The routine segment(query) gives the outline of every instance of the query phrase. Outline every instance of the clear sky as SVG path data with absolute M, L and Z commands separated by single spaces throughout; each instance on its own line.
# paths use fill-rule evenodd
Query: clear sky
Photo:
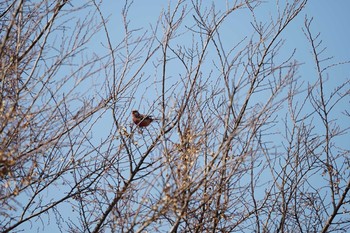
M 312 65 L 311 48 L 307 42 L 302 30 L 306 16 L 313 19 L 312 29 L 314 33 L 320 32 L 323 45 L 327 47 L 324 55 L 336 57 L 331 61 L 335 63 L 349 60 L 350 46 L 346 46 L 350 40 L 350 32 L 348 25 L 350 22 L 350 14 L 347 13 L 350 8 L 350 1 L 346 0 L 336 0 L 332 1 L 326 0 L 310 0 L 302 12 L 289 26 L 282 36 L 286 39 L 286 44 L 284 48 L 287 56 L 296 48 L 295 58 L 306 65 L 300 68 L 301 75 L 306 75 L 313 70 Z M 160 0 L 153 0 L 149 1 L 135 0 L 129 12 L 130 28 L 141 28 L 148 29 L 158 21 L 162 9 L 168 7 L 168 1 Z M 223 36 L 228 47 L 245 36 L 250 36 L 252 29 L 250 25 L 250 21 L 244 11 L 238 11 L 236 16 L 226 22 L 222 27 L 227 27 L 228 31 L 222 30 Z M 121 16 L 121 9 L 124 4 L 123 1 L 112 1 L 114 2 L 102 5 L 102 9 L 106 16 L 110 16 L 108 27 L 112 37 L 115 41 L 119 41 L 124 37 Z M 264 2 L 258 12 L 262 20 L 266 17 L 273 16 L 277 9 L 275 1 L 270 1 Z M 344 68 L 335 70 L 337 78 L 348 78 L 349 74 L 348 70 L 345 65 Z M 226 4 L 232 1 L 220 1 L 208 1 L 208 5 L 214 2 L 217 9 L 222 9 L 223 12 L 226 8 Z M 106 43 L 103 34 L 101 38 L 101 43 Z M 154 73 L 153 66 L 149 72 Z M 173 74 L 176 75 L 176 67 Z
M 329 50 L 333 51 L 335 56 L 340 59 L 349 59 L 350 47 L 346 45 L 350 39 L 350 31 L 347 26 L 350 22 L 350 14 L 348 14 L 350 7 L 350 1 L 346 0 L 335 0 L 331 1 L 327 0 L 309 0 L 306 7 L 293 24 L 295 30 L 287 30 L 291 35 L 295 34 L 296 30 L 300 30 L 303 25 L 304 17 L 306 15 L 314 18 L 314 30 L 322 32 L 322 38 L 329 49 Z M 163 7 L 167 7 L 168 1 L 158 0 L 145 1 L 139 0 L 135 0 L 133 6 L 130 11 L 131 16 L 130 21 L 131 25 L 137 27 L 149 27 L 150 24 L 154 24 L 157 20 Z M 111 1 L 113 3 L 103 4 L 106 15 L 111 15 L 112 19 L 120 23 L 121 6 L 123 5 L 123 1 Z M 222 0 L 223 1 L 214 1 L 218 9 L 220 8 L 225 9 L 226 1 Z M 114 30 L 109 31 L 112 32 L 118 33 L 118 26 L 122 25 L 113 23 Z M 263 4 L 271 6 L 275 5 L 275 1 L 270 0 Z M 268 10 L 266 15 L 268 16 Z

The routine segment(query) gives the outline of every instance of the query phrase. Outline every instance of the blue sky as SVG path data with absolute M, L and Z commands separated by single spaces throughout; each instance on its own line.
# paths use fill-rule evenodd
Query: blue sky
M 315 36 L 319 31 L 322 42 L 322 46 L 327 48 L 320 58 L 333 57 L 335 58 L 323 64 L 325 66 L 335 63 L 349 61 L 350 46 L 347 46 L 350 40 L 350 31 L 347 26 L 350 21 L 350 14 L 347 12 L 350 8 L 350 1 L 344 0 L 336 0 L 334 1 L 322 0 L 316 1 L 309 1 L 306 7 L 288 27 L 282 35 L 285 40 L 285 45 L 281 51 L 281 57 L 288 57 L 296 47 L 295 59 L 302 63 L 299 69 L 299 74 L 302 80 L 313 82 L 312 78 L 317 78 L 316 70 L 310 45 L 308 43 L 303 31 L 305 18 L 313 19 L 311 30 Z M 130 24 L 136 28 L 149 28 L 151 24 L 157 23 L 162 8 L 168 6 L 166 1 L 153 1 L 149 2 L 141 1 L 135 1 L 130 10 Z M 228 48 L 245 37 L 251 35 L 252 29 L 248 16 L 244 10 L 240 10 L 226 21 L 221 28 L 222 37 Z M 348 65 L 343 65 L 329 71 L 329 77 L 331 81 L 327 84 L 329 92 L 339 83 L 349 78 L 350 73 Z M 261 20 L 264 21 L 266 17 L 274 17 L 277 9 L 275 1 L 267 1 L 257 10 Z M 213 1 L 217 10 L 219 9 L 223 11 L 226 9 L 226 2 L 232 1 Z M 179 72 L 175 67 L 173 73 L 170 65 L 168 75 L 175 77 Z M 112 15 L 120 18 L 119 9 L 116 5 L 117 13 Z M 110 31 L 118 37 L 118 29 Z M 153 66 L 149 72 L 154 74 Z M 147 110 L 147 106 L 139 106 Z

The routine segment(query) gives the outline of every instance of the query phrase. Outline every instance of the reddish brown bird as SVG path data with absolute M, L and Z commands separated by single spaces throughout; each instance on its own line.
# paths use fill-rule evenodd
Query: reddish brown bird
M 133 110 L 132 113 L 132 119 L 135 124 L 140 127 L 145 127 L 149 126 L 152 122 L 160 119 L 153 118 L 152 116 L 148 115 L 140 114 L 137 110 Z

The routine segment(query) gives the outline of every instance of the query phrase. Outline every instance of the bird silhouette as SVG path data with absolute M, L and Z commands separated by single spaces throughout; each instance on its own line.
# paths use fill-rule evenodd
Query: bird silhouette
M 153 116 L 141 114 L 136 110 L 133 110 L 132 113 L 132 119 L 135 124 L 139 127 L 146 127 L 150 125 L 153 121 L 160 120 L 158 119 L 153 117 Z

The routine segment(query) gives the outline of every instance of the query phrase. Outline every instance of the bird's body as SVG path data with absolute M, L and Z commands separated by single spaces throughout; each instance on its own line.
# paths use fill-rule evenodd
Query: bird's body
M 154 120 L 159 120 L 157 119 L 152 117 L 152 116 L 141 114 L 136 110 L 133 110 L 132 113 L 132 119 L 135 124 L 139 127 L 146 127 L 150 125 Z

